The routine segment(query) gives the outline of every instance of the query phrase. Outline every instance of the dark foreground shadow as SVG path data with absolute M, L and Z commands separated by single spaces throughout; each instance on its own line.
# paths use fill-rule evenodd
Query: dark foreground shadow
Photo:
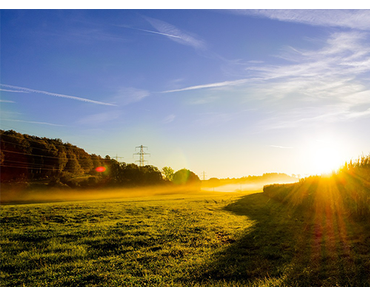
M 369 248 L 370 238 L 368 224 L 361 226 L 338 217 L 315 213 L 298 207 L 292 208 L 287 205 L 269 198 L 262 193 L 258 193 L 243 197 L 236 202 L 225 207 L 226 210 L 254 221 L 253 227 L 245 230 L 243 235 L 235 242 L 230 244 L 223 250 L 213 255 L 213 259 L 201 269 L 194 272 L 193 285 L 207 286 L 211 285 L 220 286 L 232 284 L 238 286 L 370 286 L 370 273 Z M 361 239 L 361 244 L 357 241 Z

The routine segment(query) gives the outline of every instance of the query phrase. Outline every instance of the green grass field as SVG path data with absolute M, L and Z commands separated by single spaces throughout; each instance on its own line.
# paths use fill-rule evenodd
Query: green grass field
M 370 225 L 368 221 L 354 221 L 347 218 L 309 211 L 299 207 L 294 208 L 259 193 L 252 194 L 203 192 L 199 193 L 146 195 L 120 198 L 112 194 L 109 199 L 96 198 L 91 191 L 82 201 L 51 202 L 28 204 L 1 205 L 1 286 L 162 286 L 366 286 L 370 285 Z

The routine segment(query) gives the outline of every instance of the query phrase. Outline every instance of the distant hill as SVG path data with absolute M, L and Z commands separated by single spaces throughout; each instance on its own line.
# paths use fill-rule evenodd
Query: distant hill
M 227 178 L 225 179 L 211 178 L 208 180 L 202 182 L 202 187 L 216 187 L 233 184 L 254 184 L 258 185 L 262 184 L 263 185 L 277 183 L 293 183 L 299 181 L 298 177 L 294 176 L 290 176 L 284 173 L 266 173 L 260 176 L 249 176 L 238 178 L 231 178 L 233 179 Z

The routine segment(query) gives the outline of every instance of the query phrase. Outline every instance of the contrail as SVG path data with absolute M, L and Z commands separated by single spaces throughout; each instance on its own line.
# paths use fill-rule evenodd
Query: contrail
M 30 121 L 19 120 L 13 119 L 1 119 L 4 121 L 21 122 L 25 123 L 38 124 L 53 126 L 66 126 L 64 125 L 56 124 L 44 122 Z
M 24 91 L 28 92 L 39 93 L 51 96 L 59 97 L 76 100 L 85 102 L 103 105 L 116 106 L 115 104 L 102 102 L 84 98 L 73 96 L 55 93 L 44 91 L 31 89 L 17 86 L 8 85 L 4 84 L 0 84 L 2 86 L 15 89 Z
M 163 93 L 168 93 L 185 91 L 192 90 L 208 88 L 212 88 L 223 87 L 232 86 L 242 84 L 247 82 L 251 80 L 247 79 L 239 79 L 241 80 L 227 81 L 221 82 L 208 84 L 191 86 L 189 87 L 178 89 L 168 90 L 160 92 Z
M 175 35 L 168 34 L 166 33 L 162 33 L 157 31 L 153 31 L 144 29 L 129 27 L 132 29 L 141 31 L 151 33 L 165 36 L 174 38 L 183 39 L 182 37 Z
M 185 45 L 191 46 L 197 49 L 205 49 L 205 45 L 203 41 L 197 38 L 192 36 L 189 34 L 182 31 L 176 27 L 163 21 L 147 17 L 143 18 L 150 23 L 157 31 L 138 28 L 126 25 L 119 25 L 119 27 L 122 27 L 140 31 L 158 35 L 165 36 L 178 43 Z
M 28 93 L 28 92 L 20 90 L 12 90 L 4 89 L 0 89 L 0 91 L 11 92 L 24 93 Z

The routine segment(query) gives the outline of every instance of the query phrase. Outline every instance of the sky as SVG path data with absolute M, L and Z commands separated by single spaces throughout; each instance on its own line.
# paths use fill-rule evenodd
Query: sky
M 85 9 L 79 10 L 1 9 L 0 129 L 50 138 L 58 138 L 83 148 L 88 153 L 121 158 L 117 160 L 133 164 L 137 159 L 137 146 L 147 146 L 147 164 L 160 168 L 169 166 L 176 170 L 188 168 L 202 178 L 231 178 L 275 172 L 304 176 L 334 169 L 348 161 L 370 153 L 370 10 L 252 9 Z

